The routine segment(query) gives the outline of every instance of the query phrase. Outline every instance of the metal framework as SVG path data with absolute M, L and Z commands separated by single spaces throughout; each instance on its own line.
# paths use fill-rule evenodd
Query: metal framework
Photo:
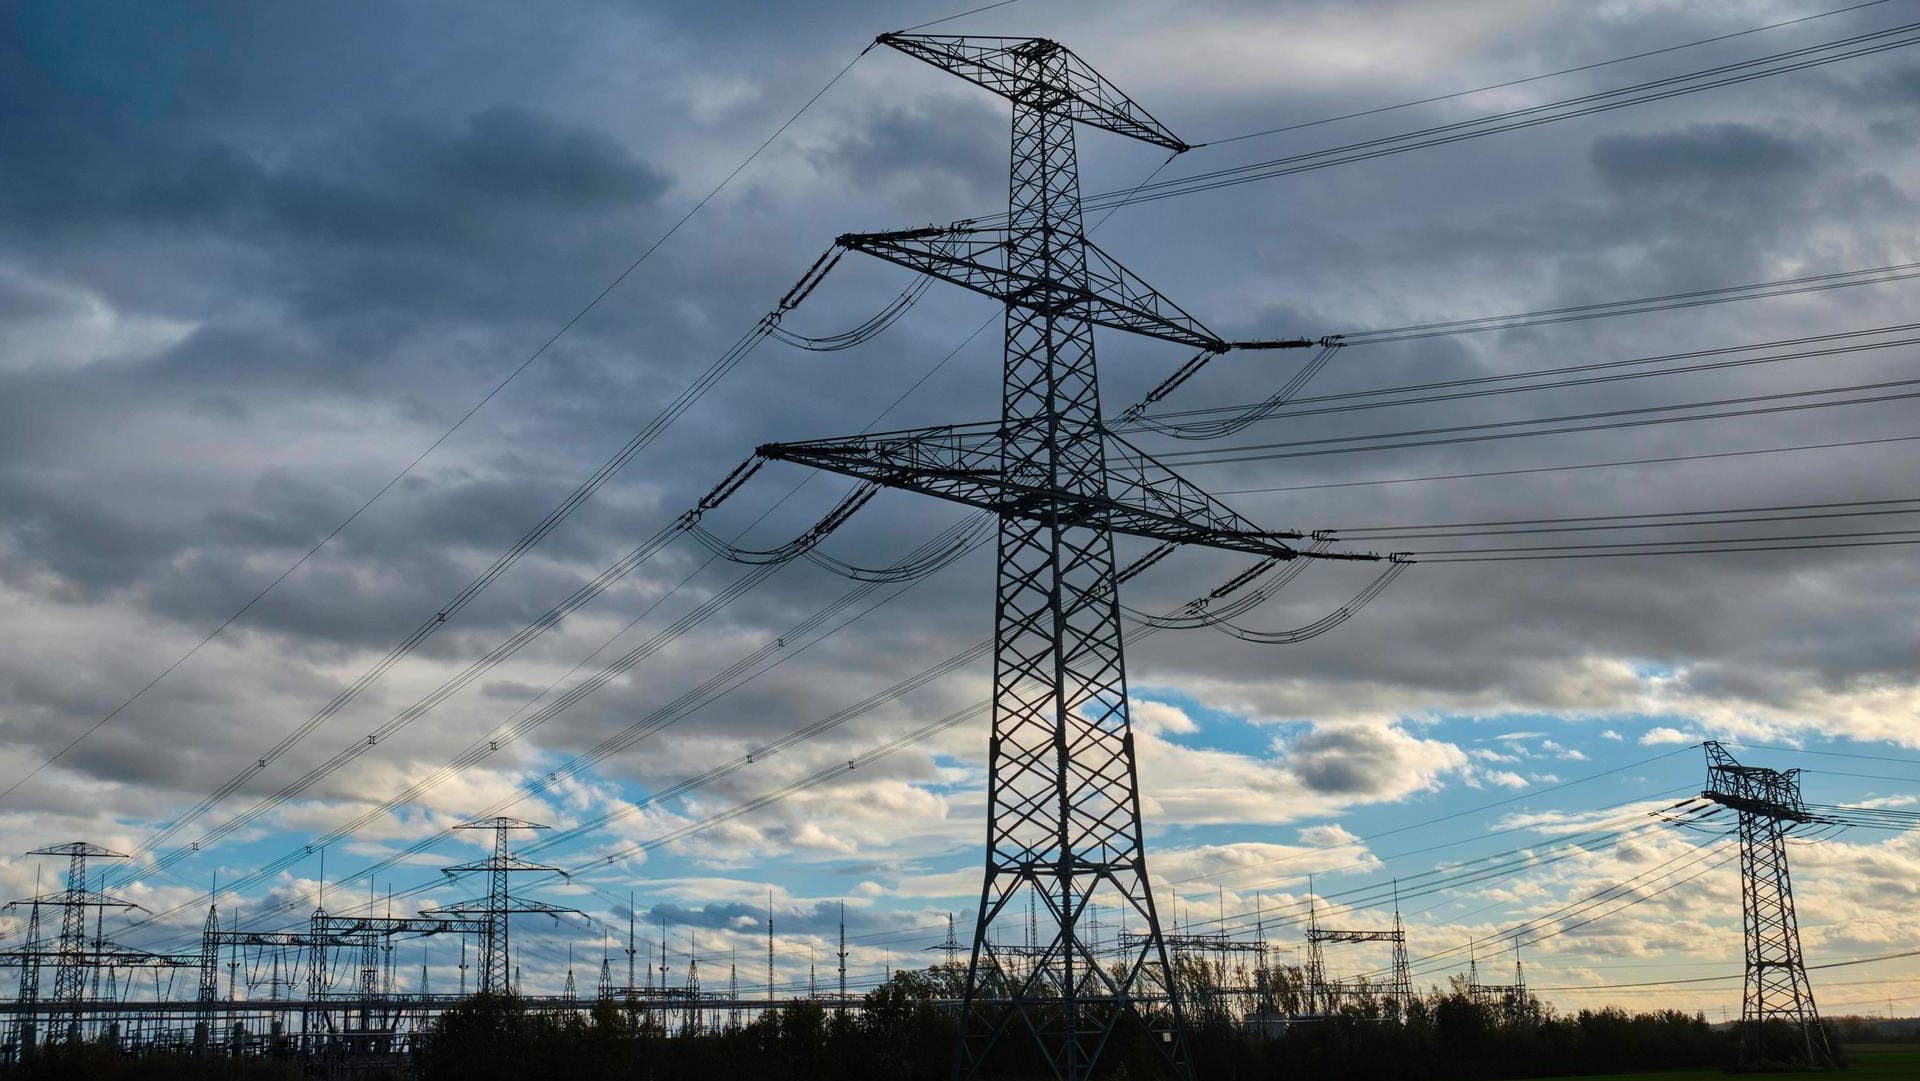
M 1739 1059 L 1744 1067 L 1786 1062 L 1820 1069 L 1833 1065 L 1832 1053 L 1817 1011 L 1802 956 L 1788 863 L 1787 836 L 1794 825 L 1816 821 L 1801 799 L 1798 770 L 1779 771 L 1739 764 L 1717 741 L 1705 742 L 1709 783 L 1702 796 L 1737 811 L 1744 918 L 1745 975 Z
M 104 916 L 107 909 L 131 909 L 139 906 L 90 887 L 88 860 L 129 858 L 88 842 L 76 841 L 33 850 L 28 855 L 67 857 L 68 865 L 63 891 L 8 902 L 6 909 L 26 906 L 30 909 L 25 938 L 19 949 L 0 952 L 0 967 L 18 967 L 20 975 L 6 1057 L 17 1059 L 31 1054 L 41 1039 L 41 1021 L 44 1012 L 48 1041 L 80 1042 L 83 1038 L 88 1006 L 102 996 L 100 973 L 143 968 L 180 970 L 192 968 L 200 962 L 198 955 L 171 955 L 128 949 L 105 939 Z M 50 940 L 42 937 L 42 908 L 56 908 L 60 913 L 59 932 Z M 55 969 L 54 991 L 51 1002 L 41 1002 L 41 971 L 50 964 Z M 95 930 L 90 942 L 87 927 L 89 911 L 95 913 Z
M 548 826 L 501 816 L 465 823 L 454 828 L 494 832 L 493 854 L 487 859 L 443 869 L 450 878 L 468 874 L 486 874 L 488 883 L 488 895 L 440 907 L 428 915 L 448 914 L 482 918 L 487 925 L 481 941 L 481 993 L 514 993 L 510 955 L 510 918 L 512 914 L 541 913 L 557 918 L 563 914 L 582 914 L 576 909 L 513 896 L 509 878 L 516 873 L 549 873 L 567 877 L 567 872 L 558 868 L 535 864 L 511 854 L 508 833 L 518 830 L 545 830 Z
M 995 298 L 1006 305 L 1002 408 L 998 422 L 761 447 L 760 454 L 990 510 L 998 517 L 994 692 L 985 870 L 965 987 L 954 1073 L 966 1079 L 987 1071 L 1010 1031 L 1030 1035 L 1056 1079 L 1086 1079 L 1120 1027 L 1144 1022 L 1171 1075 L 1193 1077 L 1173 970 L 1148 881 L 1124 666 L 1113 540 L 1115 533 L 1288 560 L 1305 554 L 1286 543 L 1302 534 L 1260 529 L 1106 430 L 1101 413 L 1092 328 L 1100 325 L 1211 351 L 1305 346 L 1307 341 L 1228 343 L 1087 241 L 1082 223 L 1074 130 L 1077 122 L 1180 153 L 1187 145 L 1065 47 L 1045 39 L 888 34 L 878 41 L 999 94 L 1013 103 L 1008 224 L 846 235 L 838 243 Z M 1081 928 L 1093 903 L 1144 929 L 1114 965 L 1103 964 Z M 1019 920 L 1030 903 L 1041 921 L 1032 956 L 1017 960 L 995 941 L 995 925 Z
M 1310 892 L 1309 917 L 1307 930 L 1308 958 L 1305 974 L 1305 1005 L 1308 1013 L 1315 1016 L 1330 1015 L 1338 1011 L 1340 998 L 1353 989 L 1326 976 L 1323 945 L 1385 942 L 1391 945 L 1391 975 L 1384 1000 L 1394 1020 L 1404 1020 L 1409 1016 L 1413 998 L 1412 980 L 1404 927 L 1396 900 L 1393 927 L 1389 929 L 1337 929 L 1321 927 L 1318 923 L 1316 907 Z
M 1483 1006 L 1497 1007 L 1511 1020 L 1524 1015 L 1528 1008 L 1529 1001 L 1520 949 L 1520 942 L 1517 938 L 1512 941 L 1514 960 L 1514 981 L 1510 984 L 1481 983 L 1477 963 L 1476 944 L 1469 940 L 1470 959 L 1467 992 L 1471 1000 Z

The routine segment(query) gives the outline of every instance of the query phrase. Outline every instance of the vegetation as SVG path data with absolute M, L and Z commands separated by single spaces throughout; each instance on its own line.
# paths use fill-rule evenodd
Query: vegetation
M 936 972 L 900 973 L 845 1014 L 812 1003 L 764 1013 L 735 1030 L 674 1038 L 619 1003 L 601 1003 L 590 1010 L 547 1013 L 524 1010 L 511 998 L 476 999 L 443 1017 L 419 1065 L 426 1081 L 503 1081 L 552 1076 L 578 1081 L 642 1078 L 652 1081 L 701 1081 L 721 1077 L 771 1081 L 821 1081 L 883 1077 L 892 1081 L 945 1081 L 954 1039 L 953 1019 L 938 1002 L 956 991 L 950 976 Z M 1535 1002 L 1476 1003 L 1456 987 L 1416 999 L 1403 1024 L 1388 1019 L 1382 1002 L 1360 995 L 1336 1017 L 1282 1026 L 1269 1036 L 1217 1017 L 1197 1019 L 1191 1043 L 1200 1076 L 1213 1081 L 1463 1081 L 1678 1069 L 1712 1070 L 1730 1060 L 1734 1038 L 1698 1016 L 1670 1011 L 1637 1015 L 1610 1008 L 1561 1016 Z M 1115 1042 L 1103 1057 L 1102 1074 L 1114 1079 L 1153 1077 L 1158 1056 L 1146 1032 L 1135 1032 Z M 1044 1068 L 1016 1038 L 996 1065 L 1005 1077 L 1042 1076 Z
M 477 996 L 439 1017 L 408 1073 L 422 1081 L 614 1081 L 862 1081 L 946 1081 L 956 1032 L 947 1003 L 958 997 L 958 973 L 943 967 L 899 974 L 844 1012 L 814 1002 L 763 1012 L 737 1027 L 695 1035 L 668 1031 L 638 1003 L 608 1001 L 566 1010 L 540 1008 L 509 996 Z M 1275 971 L 1265 983 L 1275 1008 L 1270 1027 L 1229 1018 L 1222 997 L 1198 980 L 1182 989 L 1192 1006 L 1191 1046 L 1199 1076 L 1211 1081 L 1493 1081 L 1578 1076 L 1594 1081 L 1715 1081 L 1733 1058 L 1736 1034 L 1695 1014 L 1597 1009 L 1562 1015 L 1530 999 L 1475 1000 L 1458 985 L 1417 997 L 1403 1019 L 1395 1019 L 1386 999 L 1367 993 L 1346 996 L 1337 1016 L 1295 1023 L 1283 1019 L 1298 973 Z M 0 1069 L 5 1078 L 273 1081 L 301 1076 L 300 1063 L 217 1056 L 153 1055 L 136 1058 L 102 1045 L 48 1046 L 23 1065 Z M 1852 1081 L 1920 1077 L 1920 1046 L 1891 1042 L 1887 1027 L 1845 1018 L 1831 1026 L 1835 1046 L 1850 1044 Z M 1129 1081 L 1157 1075 L 1158 1053 L 1149 1032 L 1122 1032 L 1102 1055 L 1102 1079 Z M 1012 1033 L 994 1063 L 998 1078 L 1041 1077 L 1047 1072 L 1030 1042 Z M 1749 1074 L 1741 1081 L 1782 1081 L 1791 1074 Z

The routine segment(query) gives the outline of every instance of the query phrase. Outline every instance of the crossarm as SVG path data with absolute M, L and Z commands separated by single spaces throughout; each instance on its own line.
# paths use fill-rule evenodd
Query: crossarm
M 879 36 L 876 41 L 979 85 L 1016 103 L 1062 115 L 1079 122 L 1156 145 L 1178 153 L 1191 148 L 1069 49 L 1049 39 L 888 33 Z M 1033 77 L 1031 72 L 1057 69 L 1063 80 L 1058 86 Z M 1039 62 L 1054 55 L 1064 57 L 1066 63 L 1057 67 Z
M 1291 559 L 1305 554 L 1285 542 L 1303 537 L 1302 533 L 1262 530 L 1134 450 L 1125 469 L 1114 469 L 1115 489 L 1104 495 L 1087 495 L 1055 489 L 1042 477 L 1008 476 L 1003 473 L 1003 448 L 1010 437 L 993 423 L 908 430 L 845 438 L 762 445 L 757 451 L 762 457 L 807 465 L 1008 515 L 1047 521 L 1058 527 L 1102 528 L 1126 535 L 1240 552 L 1268 558 Z
M 1017 306 L 1077 316 L 1098 325 L 1221 353 L 1234 347 L 1089 241 L 1085 241 L 1086 281 L 1082 283 L 1046 279 L 1034 274 L 1008 269 L 1006 255 L 1013 238 L 1010 229 L 962 225 L 840 236 L 837 243 Z

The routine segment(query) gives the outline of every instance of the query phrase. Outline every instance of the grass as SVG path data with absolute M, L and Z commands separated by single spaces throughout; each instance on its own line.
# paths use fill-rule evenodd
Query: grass
M 1850 1067 L 1830 1076 L 1847 1081 L 1913 1081 L 1920 1078 L 1920 1047 L 1912 1045 L 1854 1045 L 1846 1048 Z M 1798 1072 L 1731 1074 L 1709 1068 L 1591 1076 L 1580 1077 L 1578 1081 L 1742 1081 L 1805 1081 L 1821 1075 Z

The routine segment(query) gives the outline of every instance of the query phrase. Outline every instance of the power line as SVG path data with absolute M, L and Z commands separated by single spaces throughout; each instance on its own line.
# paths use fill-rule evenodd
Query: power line
M 1509 476 L 1707 460 L 1817 450 L 1849 448 L 1920 440 L 1920 435 L 1910 435 L 1790 446 L 1645 458 L 1518 468 L 1467 473 L 1415 476 L 1231 490 L 1222 490 L 1221 495 L 1275 493 L 1297 491 Z
M 1157 457 L 1187 466 L 1213 465 L 1400 449 L 1411 449 L 1542 436 L 1601 431 L 1899 401 L 1920 397 L 1920 391 L 1876 394 L 1830 401 L 1797 401 L 1812 397 L 1872 390 L 1888 391 L 1920 385 L 1920 378 L 1855 384 L 1681 403 L 1585 412 L 1544 417 L 1403 430 L 1350 436 L 1337 436 L 1166 453 Z M 1686 416 L 1664 416 L 1684 410 L 1713 409 L 1725 406 L 1749 406 Z M 1535 431 L 1509 430 L 1541 425 L 1559 425 Z
M 1196 146 L 1215 146 L 1345 121 L 1512 87 L 1720 42 L 1880 5 L 1889 0 L 1869 0 L 1865 2 L 1688 42 L 1497 83 L 1349 113 L 1211 140 Z
M 1278 158 L 1158 182 L 1133 193 L 1103 193 L 1085 199 L 1085 208 L 1095 210 L 1187 195 L 1407 152 L 1609 111 L 1812 68 L 1920 43 L 1920 23 L 1910 23 L 1813 45 L 1544 104 Z
M 0 792 L 1 801 L 91 736 L 224 632 L 329 543 L 443 444 L 595 308 L 722 191 L 823 96 L 866 54 L 864 48 L 720 181 L 536 349 L 490 389 L 457 420 L 324 537 L 226 619 L 123 702 Z
M 1498 374 L 1295 398 L 1284 389 L 1262 402 L 1200 408 L 1141 415 L 1115 424 L 1116 431 L 1147 430 L 1184 439 L 1210 439 L 1234 433 L 1260 422 L 1559 389 L 1727 370 L 1795 360 L 1838 356 L 1920 343 L 1920 336 L 1868 341 L 1756 356 L 1675 365 L 1643 371 L 1622 371 L 1618 369 L 1710 357 L 1721 357 L 1796 344 L 1842 341 L 1920 328 L 1920 324 L 1864 329 L 1806 337 Z M 1501 385 L 1529 379 L 1546 380 L 1524 385 Z M 1224 415 L 1225 419 L 1193 420 Z M 1298 377 L 1287 385 L 1298 386 Z

